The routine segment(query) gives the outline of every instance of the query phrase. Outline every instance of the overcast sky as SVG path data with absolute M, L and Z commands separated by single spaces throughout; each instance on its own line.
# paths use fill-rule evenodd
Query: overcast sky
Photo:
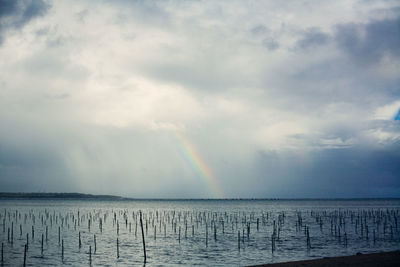
M 27 192 L 75 192 L 113 194 L 134 197 L 187 198 L 230 197 L 400 197 L 400 1 L 386 1 L 231 1 L 26 1 L 0 0 L 0 191 Z M 191 158 L 190 150 L 185 155 L 185 143 L 190 145 L 198 160 Z M 210 180 L 222 191 L 217 195 Z M 202 166 L 208 168 L 208 174 L 202 171 Z

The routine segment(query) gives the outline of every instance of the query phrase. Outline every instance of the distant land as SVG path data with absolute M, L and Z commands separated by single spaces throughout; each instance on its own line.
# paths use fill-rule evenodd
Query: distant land
M 112 195 L 99 195 L 80 193 L 72 192 L 74 193 L 59 193 L 51 192 L 53 193 L 21 192 L 0 192 L 0 200 L 3 199 L 71 199 L 98 200 L 114 200 L 118 201 L 123 200 L 135 200 L 158 201 L 186 201 L 190 200 L 195 201 L 199 200 L 203 201 L 207 200 L 211 201 L 228 200 L 234 201 L 247 200 L 264 201 L 262 200 L 278 201 L 276 200 L 287 201 L 313 201 L 317 200 L 328 201 L 340 200 L 344 201 L 365 200 L 400 200 L 400 198 L 220 198 L 154 198 L 140 198 L 124 197 Z
M 130 198 L 119 197 L 121 196 L 105 195 L 97 195 L 78 193 L 16 193 L 0 192 L 0 199 L 82 199 L 105 200 L 127 200 Z

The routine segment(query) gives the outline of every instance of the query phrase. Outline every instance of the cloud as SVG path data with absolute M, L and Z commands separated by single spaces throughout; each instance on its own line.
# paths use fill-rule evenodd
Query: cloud
M 273 151 L 261 151 L 258 156 L 259 171 L 258 175 L 262 177 L 257 180 L 259 186 L 264 186 L 271 196 L 276 197 L 286 197 L 291 198 L 294 194 L 298 197 L 312 197 L 316 198 L 337 197 L 398 197 L 400 190 L 400 183 L 397 177 L 400 170 L 397 163 L 400 159 L 399 148 L 399 144 L 382 149 L 367 149 L 360 147 L 356 147 L 341 149 L 331 149 L 315 151 L 303 154 L 302 158 L 292 152 L 284 154 L 277 153 Z M 289 169 L 281 168 L 288 165 L 292 166 Z M 302 192 L 300 196 L 298 192 Z
M 385 120 L 391 120 L 396 117 L 396 115 L 400 109 L 400 101 L 396 101 L 394 102 L 384 106 L 380 107 L 376 110 L 374 118 L 380 120 L 378 119 Z
M 2 28 L 1 37 L 15 30 L 20 34 L 8 35 L 0 51 L 0 186 L 10 191 L 31 190 L 78 191 L 121 194 L 142 197 L 213 197 L 212 192 L 203 178 L 196 173 L 181 153 L 182 145 L 173 138 L 177 131 L 194 145 L 227 197 L 251 197 L 318 196 L 313 192 L 326 192 L 326 196 L 398 196 L 398 184 L 394 179 L 400 172 L 391 162 L 397 161 L 400 130 L 398 122 L 400 69 L 396 32 L 398 20 L 394 3 L 347 1 L 317 2 L 312 4 L 294 3 L 225 1 L 213 2 L 191 1 L 186 2 L 106 1 L 96 4 L 91 1 L 11 2 L 0 17 Z M 336 181 L 346 184 L 346 190 L 339 190 Z M 37 7 L 24 15 L 30 4 Z M 374 188 L 379 188 L 380 193 L 374 193 Z M 364 180 L 365 188 L 359 189 Z
M 396 58 L 399 60 L 400 52 L 400 17 L 397 16 L 396 18 L 392 19 L 375 20 L 367 23 L 351 23 L 338 25 L 336 35 L 335 33 L 335 38 L 340 48 L 344 50 L 357 64 L 375 64 L 380 62 L 383 57 Z
M 263 25 L 258 25 L 254 27 L 251 30 L 251 32 L 255 35 L 263 35 L 271 31 L 265 26 Z
M 270 38 L 267 38 L 263 40 L 263 45 L 269 49 L 271 51 L 275 50 L 279 48 L 279 43 L 274 40 Z
M 330 41 L 330 36 L 319 29 L 314 27 L 314 28 L 307 29 L 305 33 L 303 35 L 302 39 L 298 40 L 296 44 L 296 47 L 306 50 L 311 49 L 313 49 L 326 44 Z
M 31 21 L 37 18 L 45 15 L 50 8 L 50 5 L 46 2 L 42 0 L 33 1 L 33 0 L 24 1 L 16 0 L 0 0 L 0 44 L 4 41 L 5 35 L 9 30 L 18 30 L 22 28 Z

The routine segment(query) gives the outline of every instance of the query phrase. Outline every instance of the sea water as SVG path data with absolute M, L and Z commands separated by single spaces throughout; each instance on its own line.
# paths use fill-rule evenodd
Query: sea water
M 27 243 L 26 266 L 128 266 L 144 264 L 142 232 L 140 225 L 140 214 L 142 214 L 143 230 L 147 254 L 146 265 L 150 266 L 177 265 L 190 266 L 194 265 L 211 266 L 240 266 L 349 255 L 396 250 L 400 250 L 400 200 L 389 200 L 137 200 L 109 201 L 87 200 L 0 200 L 0 238 L 3 248 L 3 266 L 21 266 L 24 261 L 24 248 Z M 79 246 L 79 232 L 81 236 L 81 246 Z M 42 252 L 42 233 L 44 238 Z M 96 235 L 96 252 L 94 241 Z M 47 241 L 45 236 L 47 226 Z

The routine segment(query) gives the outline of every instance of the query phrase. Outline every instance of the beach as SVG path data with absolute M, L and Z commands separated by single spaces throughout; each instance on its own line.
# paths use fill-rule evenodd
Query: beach
M 304 266 L 324 266 L 328 267 L 341 266 L 361 266 L 365 267 L 380 266 L 385 267 L 400 266 L 400 251 L 394 251 L 392 252 L 388 252 L 368 254 L 358 254 L 350 256 L 337 257 L 333 257 L 311 260 L 296 261 L 290 262 L 279 263 L 259 265 L 253 265 L 258 267 L 265 266 L 285 267 Z

